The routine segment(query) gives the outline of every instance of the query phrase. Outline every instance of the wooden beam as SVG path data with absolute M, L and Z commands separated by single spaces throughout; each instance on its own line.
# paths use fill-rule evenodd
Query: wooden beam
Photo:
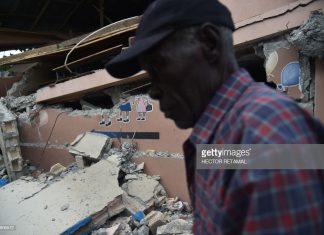
M 46 0 L 46 1 L 38 15 L 30 29 L 33 30 L 37 25 L 39 21 L 45 12 L 47 8 L 51 1 L 52 0 Z

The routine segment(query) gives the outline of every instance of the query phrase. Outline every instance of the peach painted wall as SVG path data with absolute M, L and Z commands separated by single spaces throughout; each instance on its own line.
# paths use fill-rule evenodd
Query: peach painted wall
M 135 110 L 130 112 L 130 123 L 127 124 L 116 122 L 116 117 L 112 119 L 112 125 L 107 127 L 98 125 L 101 120 L 101 115 L 95 116 L 70 116 L 60 110 L 52 109 L 46 109 L 41 111 L 31 124 L 19 122 L 20 139 L 23 145 L 22 150 L 23 159 L 29 160 L 32 165 L 39 166 L 45 170 L 49 170 L 51 166 L 58 162 L 66 166 L 75 161 L 66 149 L 53 148 L 53 144 L 60 146 L 71 143 L 79 134 L 94 129 L 100 131 L 115 131 L 131 132 L 135 131 L 144 132 L 160 132 L 160 139 L 156 140 L 136 140 L 139 150 L 144 150 L 151 149 L 159 151 L 168 151 L 174 153 L 182 153 L 182 144 L 189 135 L 191 130 L 179 130 L 172 121 L 165 118 L 163 114 L 159 109 L 158 102 L 152 101 L 153 107 L 153 111 L 146 114 L 146 121 L 136 121 L 137 114 Z M 145 162 L 145 170 L 148 174 L 157 175 L 161 175 L 161 182 L 165 187 L 170 196 L 174 197 L 177 196 L 183 200 L 189 201 L 186 184 L 184 160 L 172 158 L 158 158 L 142 157 L 134 160 L 136 162 Z M 26 144 L 44 144 L 39 147 L 31 146 L 26 146 Z M 48 144 L 52 145 L 44 150 L 44 145 L 49 139 Z M 119 141 L 114 140 L 115 147 Z M 52 136 L 49 135 L 52 130 Z M 54 125 L 56 119 L 56 124 Z
M 14 77 L 0 77 L 0 97 L 4 97 L 7 96 L 7 91 L 11 88 L 14 83 L 19 81 L 21 80 L 21 76 L 16 76 Z
M 316 68 L 315 75 L 315 112 L 315 117 L 316 117 L 322 121 L 323 124 L 324 122 L 324 59 L 317 59 L 316 61 L 315 70 Z
M 324 7 L 324 1 L 319 1 L 305 0 L 299 1 L 283 0 L 285 1 L 277 0 L 272 1 L 260 0 L 262 1 L 254 0 L 241 1 L 229 0 L 223 0 L 232 12 L 235 23 L 236 29 L 234 33 L 234 45 L 239 46 L 246 44 L 250 44 L 259 41 L 278 35 L 282 34 L 302 25 L 309 17 L 312 11 L 323 11 Z
M 296 2 L 296 0 L 271 0 L 273 1 L 265 0 L 246 0 L 242 1 L 232 0 L 220 0 L 223 4 L 227 6 L 232 12 L 233 19 L 235 23 L 239 22 L 264 13 L 281 7 L 287 5 L 291 3 Z
M 116 121 L 117 116 L 112 119 L 112 125 L 107 127 L 98 125 L 101 120 L 101 115 L 95 116 L 72 116 L 55 109 L 46 109 L 41 111 L 31 124 L 24 123 L 20 123 L 20 136 L 22 143 L 46 143 L 48 139 L 48 144 L 62 145 L 70 143 L 81 133 L 93 130 L 99 131 L 126 132 L 160 132 L 160 139 L 154 140 L 137 140 L 138 146 L 140 150 L 154 149 L 160 151 L 166 151 L 178 153 L 182 153 L 182 144 L 189 135 L 191 130 L 181 130 L 176 127 L 173 121 L 165 118 L 163 113 L 159 109 L 159 103 L 153 100 L 153 112 L 146 113 L 146 121 L 136 121 L 137 114 L 134 110 L 130 112 L 130 122 L 125 124 Z M 49 136 L 52 128 L 53 130 L 49 139 Z M 57 118 L 55 126 L 54 125 L 55 119 Z

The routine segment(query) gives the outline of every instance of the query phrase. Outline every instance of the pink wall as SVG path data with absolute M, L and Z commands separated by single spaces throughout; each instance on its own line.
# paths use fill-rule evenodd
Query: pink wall
M 225 5 L 232 11 L 232 15 L 235 23 L 239 22 L 258 15 L 263 14 L 268 11 L 273 10 L 291 3 L 296 2 L 295 0 L 271 0 L 273 1 L 265 0 L 246 0 L 242 1 L 232 0 L 221 0 L 221 2 Z
M 0 77 L 0 97 L 4 97 L 7 96 L 7 91 L 11 88 L 14 83 L 19 81 L 21 80 L 21 76 L 15 76 L 13 77 Z
M 101 115 L 89 117 L 90 116 L 70 116 L 58 110 L 52 109 L 46 109 L 41 111 L 31 124 L 19 123 L 20 138 L 23 144 L 45 144 L 49 139 L 48 144 L 55 145 L 62 145 L 71 143 L 79 134 L 94 129 L 100 131 L 121 131 L 125 132 L 129 131 L 152 132 L 160 132 L 160 139 L 156 140 L 135 140 L 138 145 L 139 150 L 146 150 L 151 149 L 159 151 L 168 151 L 174 153 L 182 153 L 182 144 L 189 135 L 191 130 L 179 130 L 172 121 L 165 118 L 163 114 L 159 109 L 158 102 L 152 102 L 153 106 L 153 111 L 146 114 L 146 121 L 136 121 L 137 114 L 134 110 L 130 112 L 130 122 L 127 124 L 116 122 L 116 117 L 112 119 L 112 125 L 107 127 L 98 125 L 101 120 Z M 161 182 L 171 197 L 178 196 L 181 200 L 189 201 L 189 198 L 186 185 L 184 159 L 142 157 L 134 160 L 136 163 L 145 162 L 145 172 L 151 175 L 161 175 Z M 68 150 L 53 148 L 36 147 L 22 146 L 22 152 L 23 158 L 29 160 L 32 165 L 39 166 L 45 170 L 49 170 L 51 166 L 59 162 L 66 166 L 75 161 L 73 156 L 69 154 Z M 114 146 L 118 146 L 118 141 L 114 139 Z M 49 137 L 51 130 L 53 134 Z M 54 127 L 55 119 L 56 123 Z
M 242 1 L 228 0 L 222 0 L 231 9 L 237 30 L 234 33 L 234 44 L 237 46 L 248 44 L 267 38 L 282 34 L 303 24 L 309 17 L 312 11 L 322 11 L 324 8 L 324 1 L 302 0 L 304 1 L 279 0 L 269 1 L 261 0 L 263 1 L 253 0 Z M 285 4 L 290 3 L 289 6 Z
M 130 112 L 130 122 L 126 124 L 122 123 L 116 121 L 118 115 L 112 119 L 112 125 L 107 127 L 98 125 L 101 120 L 101 115 L 95 116 L 70 116 L 65 113 L 60 114 L 62 111 L 51 109 L 46 109 L 41 111 L 31 124 L 24 123 L 20 123 L 20 136 L 22 143 L 45 143 L 49 139 L 48 143 L 51 144 L 60 145 L 69 144 L 81 133 L 95 129 L 96 131 L 129 132 L 160 132 L 160 140 L 137 140 L 138 146 L 140 150 L 154 149 L 160 151 L 166 151 L 178 153 L 182 153 L 182 144 L 189 135 L 191 130 L 179 130 L 170 119 L 166 119 L 163 114 L 159 109 L 159 103 L 154 101 L 153 104 L 153 112 L 146 113 L 146 121 L 136 121 L 137 114 L 134 110 Z M 49 135 L 52 130 L 52 136 L 49 138 Z M 57 119 L 55 126 L 54 125 L 56 117 Z
M 324 122 L 324 59 L 317 59 L 316 61 L 315 70 L 316 68 L 315 75 L 315 117 L 316 117 L 322 121 L 323 124 Z

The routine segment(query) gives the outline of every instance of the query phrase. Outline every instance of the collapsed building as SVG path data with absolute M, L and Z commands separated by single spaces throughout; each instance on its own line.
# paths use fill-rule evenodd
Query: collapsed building
M 42 233 L 59 233 L 68 234 L 88 232 L 99 234 L 189 234 L 192 218 L 186 186 L 182 144 L 189 135 L 191 130 L 180 130 L 160 112 L 158 102 L 149 98 L 150 80 L 144 71 L 123 80 L 115 79 L 104 70 L 104 65 L 111 59 L 133 43 L 136 29 L 141 17 L 132 17 L 106 26 L 100 31 L 0 59 L 1 72 L 0 83 L 0 144 L 1 148 L 0 173 L 3 180 L 13 182 L 0 189 L 1 206 L 6 214 L 0 218 L 8 224 L 16 224 L 17 233 L 22 227 L 31 233 L 40 229 L 35 222 L 43 217 Z M 264 67 L 267 81 L 275 84 L 277 90 L 293 98 L 324 123 L 323 91 L 324 87 L 324 14 L 324 2 L 319 0 L 249 1 L 242 3 L 232 0 L 224 0 L 223 3 L 231 9 L 235 24 L 234 42 L 238 61 Z M 30 213 L 34 214 L 25 220 L 20 218 L 26 218 Z M 146 218 L 142 223 L 138 216 Z

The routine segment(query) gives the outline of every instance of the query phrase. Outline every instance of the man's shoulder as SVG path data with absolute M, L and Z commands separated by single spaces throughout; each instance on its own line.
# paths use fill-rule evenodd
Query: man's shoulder
M 240 118 L 237 121 L 241 129 L 244 141 L 258 143 L 262 142 L 269 143 L 317 143 L 322 136 L 324 136 L 324 126 L 314 118 L 311 113 L 304 109 L 296 102 L 290 98 L 266 87 L 259 84 L 254 84 L 246 90 L 237 103 L 234 108 L 234 112 L 239 112 L 235 116 Z
M 303 114 L 308 112 L 301 108 L 298 103 L 291 99 L 291 98 L 265 86 L 260 84 L 254 84 L 248 88 L 242 96 L 240 101 L 238 101 L 238 108 L 242 109 L 243 114 L 248 116 L 253 115 L 260 115 L 266 117 L 276 114 L 281 114 L 285 116 L 289 113 L 295 114 Z

